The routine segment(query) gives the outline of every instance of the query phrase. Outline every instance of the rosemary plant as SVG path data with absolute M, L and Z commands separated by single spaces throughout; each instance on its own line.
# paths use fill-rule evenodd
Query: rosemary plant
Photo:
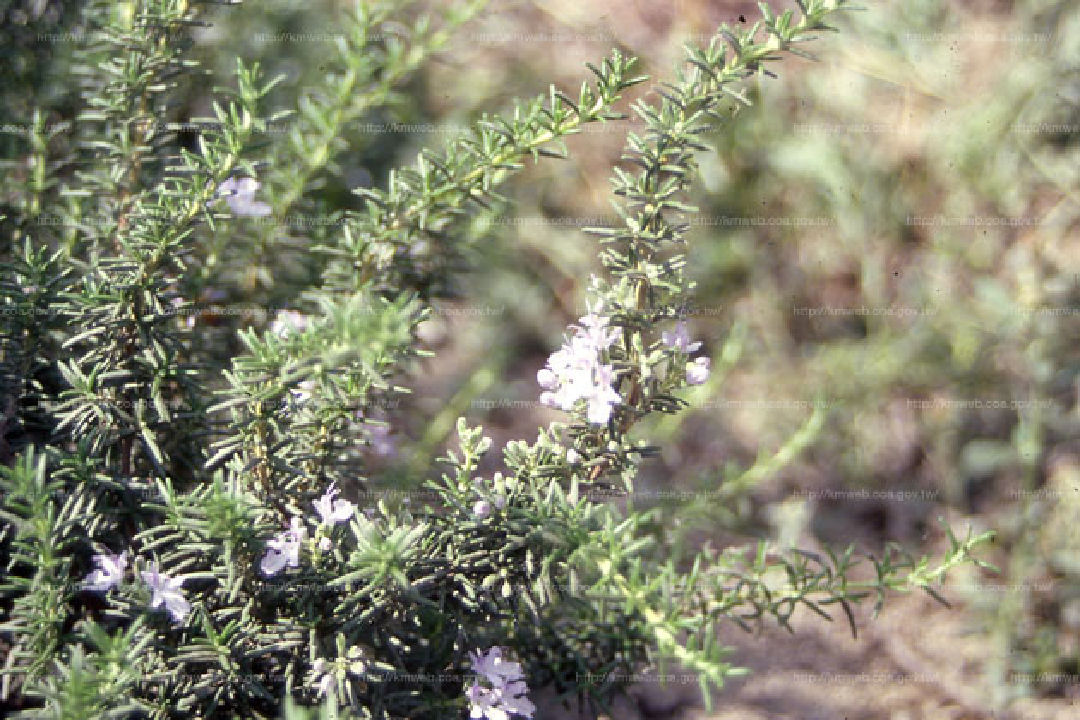
M 855 627 L 851 604 L 895 590 L 932 587 L 986 536 L 959 538 L 937 563 L 894 552 L 872 561 L 873 579 L 853 577 L 854 553 L 776 555 L 766 548 L 702 551 L 689 567 L 678 566 L 652 532 L 653 512 L 617 510 L 594 493 L 631 490 L 639 463 L 656 449 L 631 440 L 631 428 L 649 413 L 679 413 L 683 388 L 706 380 L 711 363 L 682 323 L 694 287 L 685 274 L 684 233 L 694 209 L 684 201 L 702 139 L 746 80 L 823 28 L 839 1 L 805 0 L 800 15 L 770 11 L 749 30 L 722 30 L 707 47 L 689 49 L 686 67 L 634 110 L 647 129 L 631 137 L 612 179 L 621 224 L 589 230 L 602 242 L 605 276 L 593 278 L 587 311 L 537 377 L 541 402 L 566 411 L 568 419 L 505 446 L 501 472 L 478 478 L 478 462 L 493 445 L 480 429 L 458 424 L 459 448 L 441 458 L 416 507 L 379 500 L 371 508 L 349 499 L 380 494 L 366 469 L 380 426 L 379 409 L 407 390 L 410 362 L 425 353 L 416 329 L 446 295 L 467 256 L 466 218 L 501 200 L 498 189 L 530 160 L 567 156 L 563 140 L 589 124 L 621 118 L 615 104 L 640 81 L 631 58 L 614 51 L 573 96 L 558 90 L 479 120 L 469 132 L 390 175 L 385 189 L 359 189 L 363 211 L 332 207 L 314 191 L 337 173 L 344 126 L 392 103 L 399 87 L 478 5 L 461 2 L 431 17 L 412 3 L 364 2 L 342 20 L 345 32 L 322 87 L 303 99 L 289 135 L 268 143 L 267 124 L 287 117 L 264 108 L 277 82 L 240 61 L 233 87 L 217 89 L 212 116 L 183 137 L 160 118 L 176 118 L 177 89 L 200 75 L 190 51 L 192 29 L 205 23 L 206 6 L 181 0 L 88 3 L 65 30 L 79 39 L 50 72 L 64 92 L 39 96 L 22 145 L 9 152 L 4 183 L 3 390 L 0 484 L 0 631 L 5 639 L 2 702 L 23 717 L 299 717 L 316 705 L 337 716 L 368 718 L 531 717 L 530 689 L 546 684 L 604 706 L 644 667 L 674 662 L 700 676 L 704 698 L 737 670 L 715 638 L 719 623 L 787 622 L 799 604 L 825 616 L 837 604 Z M 214 311 L 207 301 L 260 303 L 276 311 L 265 317 Z M 307 234 L 284 221 L 297 210 L 333 220 Z

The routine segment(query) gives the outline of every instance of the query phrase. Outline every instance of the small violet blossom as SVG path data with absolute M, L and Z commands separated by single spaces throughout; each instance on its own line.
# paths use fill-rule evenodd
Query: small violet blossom
M 397 453 L 397 449 L 396 440 L 391 437 L 391 431 L 389 426 L 385 424 L 372 425 L 368 426 L 369 441 L 374 454 L 384 457 L 394 457 Z
M 301 518 L 295 517 L 291 520 L 290 529 L 281 532 L 273 539 L 267 542 L 267 551 L 260 564 L 260 568 L 268 576 L 272 576 L 287 566 L 294 568 L 299 566 L 299 557 L 302 544 L 307 538 L 307 530 Z
M 503 648 L 496 646 L 485 652 L 479 650 L 469 653 L 470 661 L 473 671 L 493 684 L 498 685 L 513 680 L 522 679 L 523 675 L 521 664 L 506 659 L 503 655 Z
M 358 409 L 354 415 L 356 422 L 363 424 L 363 428 L 367 436 L 368 444 L 374 454 L 383 457 L 394 457 L 397 453 L 397 441 L 392 435 L 391 426 L 381 417 L 368 418 L 362 409 Z
M 314 392 L 316 385 L 315 380 L 305 380 L 298 383 L 296 388 L 290 389 L 290 396 L 295 406 L 300 406 L 310 400 Z
M 601 315 L 602 303 L 597 308 L 579 320 L 579 325 L 571 327 L 573 334 L 562 347 L 550 356 L 545 367 L 537 373 L 537 380 L 543 391 L 539 400 L 544 405 L 570 411 L 580 399 L 586 401 L 588 421 L 593 424 L 603 424 L 609 421 L 614 406 L 622 399 L 612 386 L 614 371 L 612 366 L 601 361 L 601 354 L 615 342 L 619 332 L 608 327 L 608 318 Z
M 340 492 L 333 482 L 322 497 L 314 503 L 315 508 L 319 515 L 323 525 L 332 525 L 349 520 L 354 515 L 355 507 L 351 502 L 341 499 L 334 499 Z
M 686 376 L 687 382 L 691 385 L 699 385 L 705 383 L 709 376 L 711 364 L 710 358 L 706 357 L 701 357 L 686 364 Z
M 230 209 L 236 216 L 259 217 L 264 217 L 270 214 L 272 209 L 270 205 L 254 200 L 254 195 L 261 185 L 254 178 L 248 177 L 237 178 L 233 177 L 221 183 L 218 189 L 218 196 L 224 198 Z
M 148 585 L 152 592 L 150 607 L 157 608 L 164 605 L 175 621 L 180 622 L 184 620 L 190 612 L 191 606 L 183 594 L 181 586 L 184 582 L 184 578 L 174 579 L 160 573 L 156 563 L 152 563 L 149 570 L 141 572 L 142 579 Z
M 84 588 L 96 592 L 106 592 L 112 588 L 118 586 L 123 580 L 127 564 L 127 555 L 126 551 L 118 555 L 107 553 L 95 555 L 93 561 L 97 568 L 88 575 L 84 582 Z
M 662 331 L 662 341 L 665 346 L 687 354 L 698 350 L 702 344 L 701 342 L 690 342 L 687 324 L 685 321 L 677 321 L 674 332 Z
M 486 500 L 478 500 L 473 507 L 473 515 L 480 519 L 484 519 L 490 516 L 492 511 L 492 504 Z
M 496 647 L 485 652 L 479 651 L 470 654 L 472 668 L 478 677 L 466 693 L 470 703 L 470 717 L 476 720 L 508 720 L 513 715 L 531 718 L 536 709 L 534 704 L 525 697 L 528 691 L 520 664 L 504 659 L 502 648 Z M 484 681 L 491 687 L 486 687 L 478 681 Z
M 662 344 L 683 354 L 688 354 L 701 348 L 702 342 L 690 342 L 686 321 L 679 320 L 676 324 L 674 331 L 663 331 L 662 336 Z M 685 372 L 687 384 L 698 385 L 705 383 L 709 376 L 711 361 L 708 357 L 702 357 L 686 364 Z

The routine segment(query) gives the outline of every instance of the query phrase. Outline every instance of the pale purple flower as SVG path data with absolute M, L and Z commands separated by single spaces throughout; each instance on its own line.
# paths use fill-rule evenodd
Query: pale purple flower
M 502 707 L 512 715 L 519 715 L 531 719 L 537 707 L 526 697 L 529 688 L 523 680 L 508 682 L 501 690 Z
M 368 431 L 371 448 L 375 454 L 384 457 L 392 457 L 396 455 L 397 451 L 397 444 L 395 439 L 391 435 L 391 430 L 388 424 L 373 424 L 368 427 Z
M 293 517 L 291 521 L 290 529 L 280 533 L 273 539 L 267 542 L 267 551 L 260 564 L 260 568 L 267 576 L 271 576 L 288 566 L 294 568 L 299 566 L 299 556 L 302 545 L 307 537 L 307 530 L 301 518 Z
M 687 354 L 695 351 L 701 347 L 701 342 L 695 342 L 691 343 L 686 322 L 681 320 L 676 323 L 674 332 L 662 331 L 662 342 L 666 346 Z
M 254 195 L 261 185 L 253 178 L 249 177 L 233 178 L 226 179 L 218 188 L 218 196 L 224 198 L 230 209 L 236 216 L 263 217 L 269 215 L 272 209 L 270 205 L 254 200 Z
M 491 515 L 492 509 L 492 504 L 486 500 L 478 500 L 473 507 L 473 515 L 480 519 L 484 519 Z
M 589 313 L 579 319 L 579 332 L 597 346 L 605 348 L 609 347 L 618 339 L 618 329 L 608 329 L 609 318 L 602 314 L 603 306 L 603 300 L 599 300 L 595 308 L 589 307 Z
M 106 592 L 110 589 L 119 585 L 123 580 L 127 564 L 127 551 L 117 555 L 108 553 L 94 555 L 93 561 L 97 568 L 88 575 L 84 582 L 84 588 L 96 592 Z
M 501 707 L 501 693 L 474 683 L 467 691 L 467 697 L 470 703 L 470 718 L 477 720 L 508 720 L 509 716 L 508 712 Z
M 601 424 L 608 422 L 613 407 L 622 399 L 612 387 L 613 367 L 602 363 L 600 355 L 618 339 L 618 330 L 608 328 L 609 319 L 599 314 L 603 303 L 599 304 L 579 320 L 579 325 L 571 327 L 572 334 L 561 347 L 550 356 L 545 367 L 537 372 L 537 381 L 541 388 L 540 403 L 570 412 L 581 399 L 587 401 L 587 416 L 590 423 Z
M 392 430 L 383 412 L 376 411 L 370 418 L 365 415 L 363 408 L 356 410 L 354 416 L 356 422 L 362 423 L 367 436 L 369 448 L 377 455 L 383 457 L 394 457 L 397 453 L 397 440 L 392 434 Z
M 329 662 L 323 658 L 317 658 L 312 665 L 312 671 L 317 680 L 316 686 L 319 697 L 324 697 L 331 693 L 338 678 L 343 678 L 346 673 L 358 677 L 363 677 L 368 668 L 363 649 L 354 645 L 348 650 L 344 659 L 340 657 L 334 662 Z
M 611 366 L 603 365 L 596 368 L 594 375 L 595 383 L 584 396 L 587 401 L 587 417 L 589 422 L 595 424 L 603 424 L 609 421 L 613 407 L 622 399 L 619 395 L 611 386 L 613 371 Z
M 706 382 L 710 374 L 711 360 L 707 357 L 701 357 L 686 364 L 686 375 L 687 383 L 691 385 L 699 385 Z
M 319 515 L 324 525 L 332 525 L 349 520 L 354 515 L 355 507 L 351 502 L 341 499 L 334 499 L 341 492 L 335 487 L 336 483 L 332 483 L 322 497 L 314 503 L 315 508 Z
M 513 715 L 531 718 L 536 708 L 525 696 L 528 691 L 520 664 L 504 659 L 502 648 L 494 647 L 485 652 L 478 651 L 470 654 L 471 666 L 479 679 L 484 681 L 492 687 L 486 687 L 475 681 L 466 693 L 470 703 L 470 717 L 476 720 L 508 720 Z
M 191 606 L 185 597 L 181 588 L 184 578 L 174 579 L 160 573 L 156 563 L 151 563 L 150 569 L 141 572 L 142 579 L 148 585 L 152 592 L 152 596 L 150 604 L 151 608 L 157 608 L 164 605 L 175 621 L 180 622 L 184 620 L 190 612 Z
M 485 678 L 494 685 L 501 686 L 509 682 L 523 679 L 523 672 L 520 664 L 506 659 L 503 655 L 503 648 L 496 646 L 485 652 L 478 650 L 469 654 L 471 666 L 475 673 Z

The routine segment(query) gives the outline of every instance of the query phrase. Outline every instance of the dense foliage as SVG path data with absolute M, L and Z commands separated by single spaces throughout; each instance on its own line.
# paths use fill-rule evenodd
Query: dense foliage
M 685 67 L 632 108 L 645 130 L 631 136 L 612 178 L 619 224 L 588 229 L 600 242 L 606 275 L 592 279 L 586 312 L 538 376 L 540 403 L 565 410 L 569 419 L 502 447 L 501 471 L 480 477 L 477 464 L 493 445 L 480 429 L 458 422 L 459 445 L 404 493 L 374 484 L 365 471 L 385 429 L 380 412 L 405 393 L 413 361 L 426 353 L 416 328 L 454 289 L 454 277 L 471 257 L 465 219 L 501 201 L 498 189 L 530 160 L 567 155 L 562 140 L 589 125 L 621 117 L 615 105 L 637 83 L 633 59 L 617 51 L 591 69 L 594 77 L 572 93 L 556 90 L 477 121 L 468 132 L 389 175 L 384 189 L 359 188 L 359 208 L 317 190 L 339 178 L 344 126 L 389 106 L 404 81 L 479 7 L 465 2 L 428 14 L 409 2 L 358 2 L 320 82 L 291 115 L 268 107 L 277 82 L 240 60 L 231 86 L 215 89 L 211 118 L 188 120 L 174 100 L 203 74 L 191 56 L 195 30 L 220 9 L 179 0 L 92 3 L 23 19 L 68 39 L 32 95 L 22 140 L 6 147 L 0 374 L 4 390 L 0 488 L 3 636 L 8 642 L 2 701 L 27 717 L 271 717 L 315 704 L 354 717 L 531 716 L 528 688 L 548 686 L 606 704 L 642 668 L 673 661 L 699 676 L 705 693 L 737 670 L 715 637 L 719 622 L 787 621 L 800 604 L 824 616 L 837 605 L 854 627 L 851 604 L 893 589 L 932 588 L 986 536 L 956 538 L 940 562 L 916 561 L 897 550 L 871 560 L 868 579 L 852 577 L 856 556 L 707 548 L 685 567 L 654 541 L 655 512 L 616 508 L 603 499 L 632 489 L 638 466 L 657 449 L 630 438 L 631 427 L 647 415 L 680 412 L 685 386 L 704 383 L 712 367 L 683 323 L 694 286 L 685 277 L 685 233 L 695 210 L 685 200 L 705 131 L 724 118 L 732 100 L 745 102 L 738 85 L 823 28 L 838 3 L 814 0 L 742 30 L 724 29 L 705 47 L 689 47 Z M 250 272 L 270 257 L 275 273 Z

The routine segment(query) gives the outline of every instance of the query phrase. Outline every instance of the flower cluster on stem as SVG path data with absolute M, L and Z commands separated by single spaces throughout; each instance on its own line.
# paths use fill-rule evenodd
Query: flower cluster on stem
M 580 324 L 571 327 L 571 335 L 563 346 L 549 357 L 546 366 L 537 373 L 537 381 L 544 390 L 540 397 L 541 404 L 567 411 L 572 411 L 579 401 L 585 401 L 588 422 L 599 425 L 607 423 L 615 407 L 622 399 L 613 387 L 614 370 L 612 365 L 604 362 L 603 354 L 618 339 L 618 331 L 609 327 L 609 319 L 602 315 L 603 303 L 600 302 L 579 320 Z
M 296 568 L 300 563 L 300 554 L 304 544 L 308 539 L 308 531 L 303 519 L 299 517 L 292 517 L 289 527 L 267 542 L 267 550 L 259 565 L 265 575 L 271 576 L 287 567 Z M 321 497 L 313 503 L 320 520 L 320 525 L 317 531 L 317 545 L 320 551 L 328 551 L 332 545 L 328 532 L 335 525 L 346 521 L 353 517 L 356 507 L 353 503 L 336 497 L 341 491 L 332 483 Z

